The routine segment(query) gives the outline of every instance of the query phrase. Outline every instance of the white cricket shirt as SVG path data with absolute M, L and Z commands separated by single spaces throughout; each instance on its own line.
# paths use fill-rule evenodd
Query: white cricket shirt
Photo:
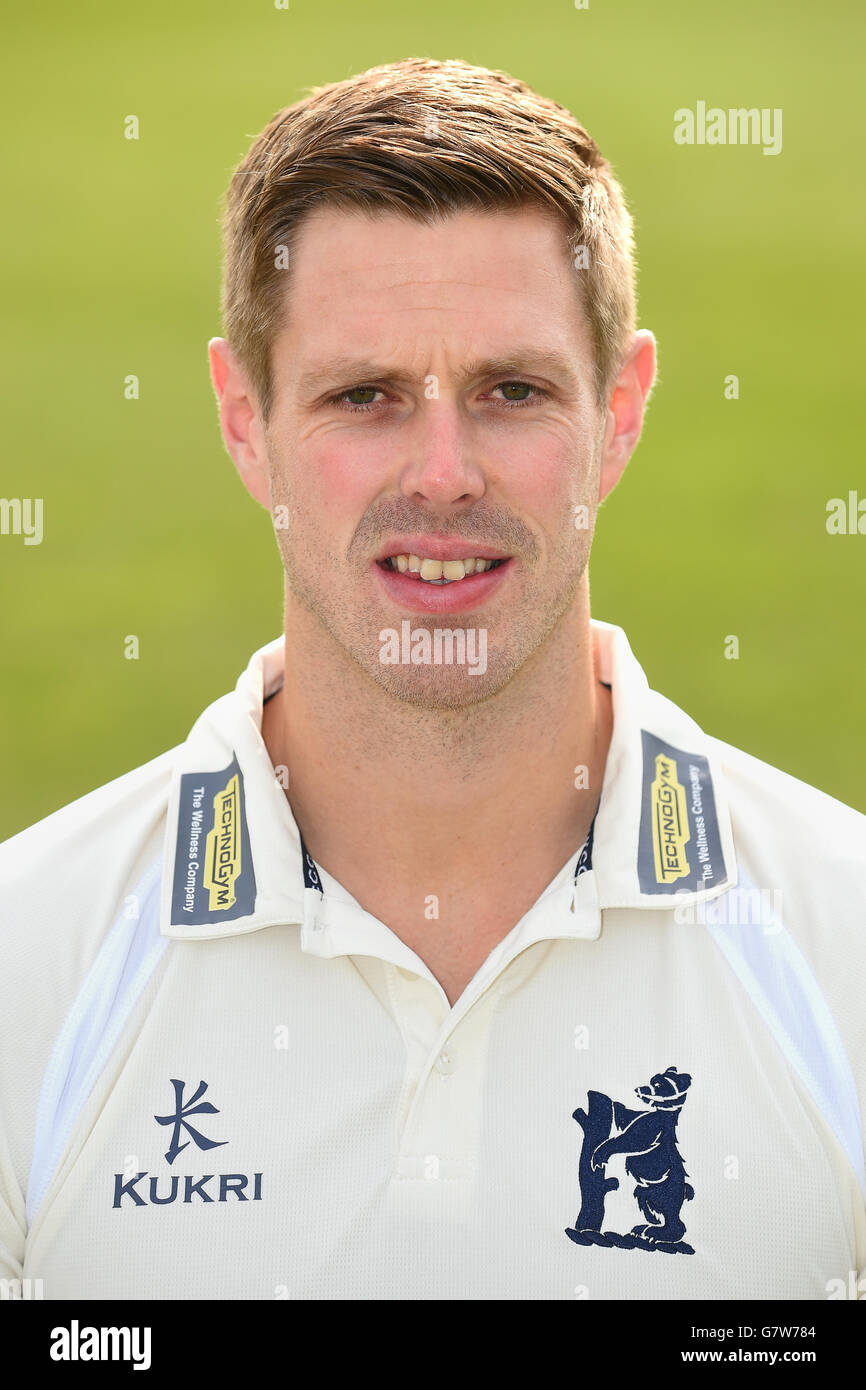
M 0 846 L 0 1278 L 40 1280 L 45 1299 L 760 1299 L 849 1297 L 866 1274 L 863 1119 L 866 1102 L 866 817 L 712 737 L 649 686 L 620 629 L 594 621 L 603 678 L 612 688 L 614 729 L 593 832 L 486 960 L 453 1008 L 421 959 L 303 854 L 298 829 L 260 734 L 263 701 L 282 681 L 283 638 L 257 651 L 234 689 L 203 712 L 184 743 L 50 816 Z

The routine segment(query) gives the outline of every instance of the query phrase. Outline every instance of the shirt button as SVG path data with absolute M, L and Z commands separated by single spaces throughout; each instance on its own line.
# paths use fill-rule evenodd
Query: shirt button
M 435 1060 L 435 1066 L 441 1075 L 448 1075 L 454 1070 L 455 1064 L 455 1058 L 453 1049 L 447 1052 L 443 1051 Z

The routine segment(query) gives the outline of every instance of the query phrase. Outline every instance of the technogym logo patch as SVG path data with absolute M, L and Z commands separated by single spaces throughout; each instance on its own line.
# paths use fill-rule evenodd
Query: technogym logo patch
M 228 909 L 236 903 L 234 884 L 241 871 L 240 831 L 241 827 L 239 777 L 237 773 L 230 777 L 225 787 L 219 790 L 213 800 L 214 825 L 207 835 L 205 858 L 204 882 L 209 892 L 209 906 L 212 911 Z
M 674 748 L 646 730 L 642 730 L 643 788 L 638 854 L 638 878 L 641 892 L 649 894 L 675 893 L 679 891 L 719 887 L 726 879 L 715 800 L 708 759 Z
M 114 1174 L 114 1210 L 126 1204 L 133 1206 L 226 1202 L 231 1196 L 239 1201 L 261 1200 L 263 1174 L 225 1173 L 201 1175 L 173 1173 L 169 1176 L 139 1171 L 136 1157 L 131 1155 L 124 1172 Z M 163 1115 L 153 1115 L 157 1125 L 171 1127 L 168 1149 L 163 1157 L 170 1166 L 192 1144 L 195 1149 L 205 1152 L 226 1146 L 229 1141 L 209 1138 L 201 1132 L 200 1122 L 192 1123 L 191 1117 L 220 1114 L 218 1108 L 208 1100 L 202 1100 L 209 1085 L 201 1079 L 193 1094 L 184 1100 L 185 1082 L 172 1077 L 171 1082 L 174 1093 L 174 1109 Z
M 660 754 L 655 759 L 655 777 L 651 785 L 650 794 L 653 851 L 657 882 L 666 884 L 687 876 L 690 870 L 684 848 L 691 838 L 688 823 L 685 789 L 678 779 L 675 760 Z
M 251 914 L 254 910 L 256 887 L 246 816 L 243 776 L 236 755 L 231 764 L 221 771 L 183 774 L 180 785 L 172 901 L 172 923 L 201 924 L 219 922 Z

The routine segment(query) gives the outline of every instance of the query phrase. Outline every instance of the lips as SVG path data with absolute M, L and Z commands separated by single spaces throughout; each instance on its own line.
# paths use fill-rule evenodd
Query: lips
M 454 582 L 432 581 L 424 582 L 418 573 L 403 572 L 389 568 L 384 561 L 375 562 L 371 567 L 375 579 L 391 602 L 399 609 L 429 614 L 462 613 L 480 607 L 491 599 L 508 582 L 515 565 L 513 558 L 507 557 L 495 566 L 480 573 L 476 572 Z

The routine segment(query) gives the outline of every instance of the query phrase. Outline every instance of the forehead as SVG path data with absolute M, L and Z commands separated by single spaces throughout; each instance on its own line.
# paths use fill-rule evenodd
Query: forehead
M 427 224 L 399 214 L 325 208 L 309 213 L 300 227 L 291 258 L 280 329 L 274 343 L 274 367 L 279 374 L 280 360 L 307 364 L 335 351 L 379 349 L 424 355 L 435 347 L 484 355 L 528 340 L 583 356 L 590 353 L 588 330 L 581 307 L 579 272 L 570 262 L 564 222 L 536 208 L 495 211 L 462 210 Z

